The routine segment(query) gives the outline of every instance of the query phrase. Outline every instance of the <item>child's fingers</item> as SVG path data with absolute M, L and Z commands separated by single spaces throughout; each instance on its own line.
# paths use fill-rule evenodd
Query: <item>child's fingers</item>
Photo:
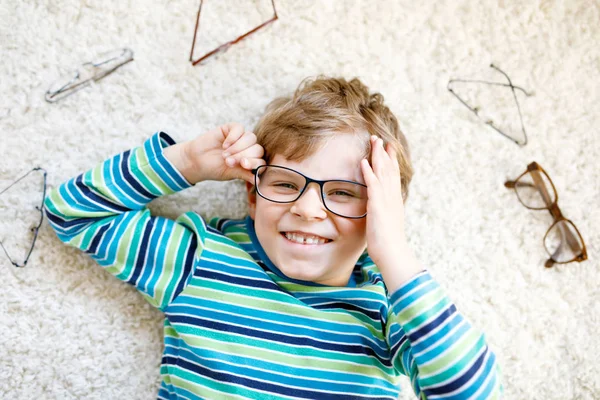
M 383 173 L 384 165 L 384 161 L 382 158 L 383 154 L 383 141 L 375 136 L 372 136 L 371 139 L 372 158 L 371 162 L 373 171 L 377 177 L 381 177 Z
M 255 143 L 255 144 L 235 154 L 226 157 L 226 164 L 231 167 L 241 162 L 241 160 L 245 158 L 248 159 L 258 158 L 259 159 L 263 157 L 264 151 L 263 147 Z
M 255 144 L 257 140 L 256 135 L 250 132 L 246 132 L 236 141 L 227 148 L 223 153 L 224 158 L 231 156 L 235 156 L 239 153 L 249 148 Z
M 251 170 L 257 168 L 262 165 L 266 165 L 266 161 L 264 159 L 260 158 L 245 158 L 241 159 L 240 164 L 244 169 Z
M 240 166 L 243 168 L 239 170 L 239 178 L 247 181 L 254 184 L 254 175 L 252 172 L 253 169 L 266 164 L 266 162 L 261 158 L 242 158 L 240 161 Z
M 363 159 L 362 161 L 361 159 L 361 167 L 365 181 L 365 183 L 369 189 L 371 187 L 376 183 L 377 179 L 367 159 Z
M 242 124 L 236 123 L 229 123 L 221 126 L 221 131 L 225 138 L 222 146 L 225 150 L 226 149 L 238 140 L 244 133 L 244 128 Z

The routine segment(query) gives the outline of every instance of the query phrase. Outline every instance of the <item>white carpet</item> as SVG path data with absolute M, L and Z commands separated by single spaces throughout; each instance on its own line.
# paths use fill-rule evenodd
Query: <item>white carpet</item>
M 251 128 L 271 98 L 291 92 L 304 77 L 321 73 L 361 78 L 374 90 L 381 91 L 399 119 L 412 147 L 415 174 L 406 210 L 409 238 L 424 265 L 430 268 L 463 313 L 484 331 L 502 366 L 506 399 L 600 399 L 599 293 L 600 147 L 598 140 L 600 89 L 600 5 L 597 0 L 539 1 L 277 1 L 280 20 L 200 67 L 188 63 L 198 0 L 24 1 L 10 0 L 0 3 L 0 189 L 36 164 L 47 168 L 49 186 L 54 186 L 116 153 L 138 145 L 159 129 L 183 141 L 225 122 L 239 121 Z M 17 270 L 0 254 L 0 376 L 0 399 L 153 399 L 157 393 L 162 345 L 162 316 L 129 287 L 108 275 L 84 255 L 61 244 L 45 221 L 28 267 Z M 487 78 L 491 61 L 507 72 L 515 84 L 536 93 L 531 98 L 519 97 L 530 144 L 521 149 L 480 122 L 445 89 L 449 78 Z M 535 159 L 554 179 L 562 212 L 578 226 L 587 244 L 590 260 L 545 270 L 542 239 L 552 220 L 548 212 L 526 210 L 503 184 L 506 178 L 515 178 Z M 206 183 L 152 204 L 153 210 L 172 217 L 191 208 L 205 215 L 243 216 L 245 207 L 240 183 Z M 44 94 L 53 79 L 103 51 L 126 46 L 135 51 L 135 60 L 98 83 L 58 103 L 46 104 Z M 201 50 L 268 17 L 269 0 L 207 1 L 202 29 L 212 42 L 201 42 Z M 24 255 L 28 227 L 35 217 L 35 178 L 0 197 L 0 238 L 15 255 Z M 405 380 L 403 399 L 415 398 Z

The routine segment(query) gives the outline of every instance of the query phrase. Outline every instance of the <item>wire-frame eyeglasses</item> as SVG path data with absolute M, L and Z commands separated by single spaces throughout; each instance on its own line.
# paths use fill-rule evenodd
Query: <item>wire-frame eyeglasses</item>
M 32 173 L 36 171 L 41 171 L 43 174 L 43 185 L 41 201 L 40 205 L 35 207 L 39 214 L 38 224 L 31 228 L 33 235 L 31 244 L 29 247 L 24 260 L 21 264 L 13 259 L 1 241 L 0 242 L 0 246 L 12 265 L 16 267 L 25 267 L 27 264 L 35 246 L 39 231 L 40 228 L 43 222 L 43 203 L 46 196 L 46 189 L 47 185 L 46 183 L 47 173 L 42 167 L 36 167 L 31 170 L 16 180 L 6 188 L 0 191 L 0 195 L 2 195 L 12 187 Z
M 194 35 L 191 49 L 189 59 L 193 66 L 197 65 L 210 57 L 228 49 L 230 46 L 235 44 L 278 19 L 277 13 L 274 0 L 271 0 L 273 11 L 273 17 L 247 32 L 235 39 L 227 42 L 210 51 L 194 61 L 193 55 L 196 42 L 196 38 L 200 24 L 200 19 L 203 2 L 203 0 L 200 1 L 194 32 Z

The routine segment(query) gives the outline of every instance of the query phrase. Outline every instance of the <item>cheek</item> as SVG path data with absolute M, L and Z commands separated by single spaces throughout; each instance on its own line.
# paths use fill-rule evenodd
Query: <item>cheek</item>
M 278 222 L 285 213 L 286 209 L 285 205 L 269 202 L 261 198 L 262 201 L 258 200 L 256 205 L 255 216 L 255 222 L 257 225 L 261 225 L 265 227 L 277 227 Z
M 352 243 L 353 246 L 364 243 L 366 246 L 366 218 L 355 220 L 344 219 L 343 221 L 338 221 L 337 225 L 340 234 L 343 235 L 347 243 Z

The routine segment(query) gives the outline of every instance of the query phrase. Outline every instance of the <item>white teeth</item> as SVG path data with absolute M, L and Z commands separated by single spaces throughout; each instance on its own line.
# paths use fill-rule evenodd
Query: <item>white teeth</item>
M 295 233 L 286 232 L 284 233 L 287 239 L 294 242 L 302 244 L 324 244 L 328 241 L 327 240 L 313 236 L 307 236 Z

